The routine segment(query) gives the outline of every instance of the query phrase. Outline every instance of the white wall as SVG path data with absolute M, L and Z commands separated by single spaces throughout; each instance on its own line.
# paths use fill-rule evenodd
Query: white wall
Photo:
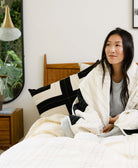
M 108 32 L 117 27 L 120 27 L 125 29 L 132 33 L 134 39 L 135 47 L 138 43 L 138 30 L 132 28 L 132 2 L 129 0 L 34 0 L 24 0 L 24 43 L 25 65 L 25 85 L 23 90 L 20 96 L 16 100 L 11 103 L 4 105 L 6 108 L 13 107 L 22 107 L 24 110 L 24 125 L 25 133 L 27 132 L 31 125 L 39 116 L 36 108 L 29 93 L 28 92 L 28 88 L 37 88 L 43 85 L 43 54 L 46 53 L 47 57 L 48 63 L 75 62 L 81 62 L 85 61 L 93 62 L 101 56 L 101 52 L 104 39 Z M 138 47 L 135 50 L 135 58 L 138 63 L 138 57 L 136 56 L 138 53 Z

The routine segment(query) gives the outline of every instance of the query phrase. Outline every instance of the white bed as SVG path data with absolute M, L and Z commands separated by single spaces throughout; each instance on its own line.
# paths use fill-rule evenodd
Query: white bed
M 10 148 L 2 154 L 0 156 L 0 168 L 63 168 L 117 168 L 115 167 L 124 168 L 138 168 L 138 135 L 136 134 L 131 135 L 127 136 L 119 135 L 121 136 L 113 136 L 104 138 L 102 137 L 98 137 L 90 133 L 83 132 L 76 134 L 74 138 L 65 137 L 62 135 L 61 124 L 61 120 L 68 114 L 64 113 L 64 105 L 61 110 L 58 109 L 59 113 L 55 113 L 55 107 L 51 114 L 49 109 L 48 111 L 40 115 L 42 116 L 35 122 L 30 129 L 24 140 Z M 58 65 L 54 64 L 50 65 L 46 64 L 46 58 L 45 56 L 44 67 L 45 71 L 44 84 L 45 85 L 56 81 L 67 76 L 78 72 L 79 68 L 78 64 L 62 64 Z M 53 78 L 51 74 L 54 74 L 55 77 Z M 64 69 L 65 73 L 60 73 L 64 71 Z

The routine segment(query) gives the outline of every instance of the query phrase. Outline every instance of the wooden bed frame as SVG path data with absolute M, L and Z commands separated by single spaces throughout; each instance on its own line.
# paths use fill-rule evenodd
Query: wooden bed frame
M 79 72 L 80 71 L 80 67 L 79 67 L 78 63 L 65 63 L 51 64 L 47 64 L 46 54 L 44 54 L 44 81 L 43 85 L 45 86 L 52 83 L 67 77 L 71 75 Z M 89 64 L 93 64 L 91 63 L 86 63 Z
M 67 77 L 71 75 L 79 72 L 80 70 L 79 64 L 77 63 L 65 63 L 51 64 L 47 64 L 46 54 L 44 54 L 44 81 L 43 85 L 45 86 L 52 83 Z M 90 64 L 90 65 L 94 63 L 88 63 L 86 64 Z M 138 66 L 138 63 L 137 64 Z

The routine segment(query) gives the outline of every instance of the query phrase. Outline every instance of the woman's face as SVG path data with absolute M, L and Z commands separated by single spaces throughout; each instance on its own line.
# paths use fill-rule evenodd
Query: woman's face
M 123 42 L 121 36 L 117 34 L 113 34 L 115 35 L 111 35 L 108 39 L 106 44 L 105 51 L 106 57 L 109 63 L 113 65 L 116 64 L 122 64 L 123 59 L 124 61 L 124 57 Z

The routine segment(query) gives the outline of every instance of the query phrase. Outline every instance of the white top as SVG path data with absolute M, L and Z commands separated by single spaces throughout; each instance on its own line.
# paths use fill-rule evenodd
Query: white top
M 124 111 L 124 108 L 120 98 L 121 89 L 123 81 L 123 80 L 119 83 L 115 83 L 117 82 L 112 81 L 112 91 L 110 95 L 110 116 L 113 117 L 119 114 L 123 111 Z

